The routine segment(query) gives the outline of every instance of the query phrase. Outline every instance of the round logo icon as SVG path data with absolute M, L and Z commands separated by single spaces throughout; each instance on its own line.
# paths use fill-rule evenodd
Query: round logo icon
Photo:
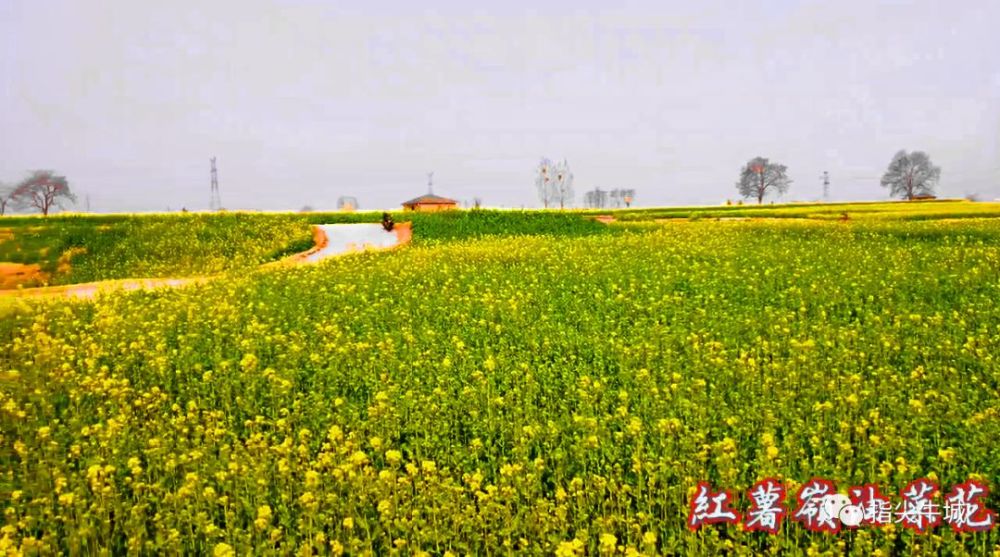
M 841 511 L 846 507 L 851 505 L 851 501 L 846 495 L 834 493 L 823 497 L 822 503 L 822 511 L 827 517 L 834 518 L 839 518 Z
M 843 507 L 842 508 L 838 516 L 844 526 L 853 527 L 860 525 L 863 519 L 864 515 L 863 509 L 858 505 L 849 504 Z

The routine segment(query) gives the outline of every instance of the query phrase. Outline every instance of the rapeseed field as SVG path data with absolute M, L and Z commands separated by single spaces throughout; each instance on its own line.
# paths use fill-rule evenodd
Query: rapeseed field
M 781 480 L 791 496 L 809 478 L 825 477 L 843 487 L 873 483 L 891 495 L 924 476 L 945 487 L 972 479 L 993 485 L 1000 472 L 1000 221 L 975 219 L 964 221 L 858 221 L 676 222 L 617 228 L 614 234 L 561 235 L 555 230 L 518 237 L 453 238 L 386 253 L 361 253 L 310 266 L 238 275 L 175 290 L 102 294 L 93 301 L 41 300 L 0 321 L 0 551 L 17 554 L 397 555 L 916 554 L 991 554 L 1000 542 L 997 531 L 958 534 L 943 526 L 921 535 L 894 525 L 829 534 L 810 532 L 786 519 L 775 536 L 721 523 L 691 531 L 686 520 L 699 481 L 734 492 L 742 509 L 748 488 L 766 477 Z M 985 500 L 993 510 L 1000 506 L 992 492 Z

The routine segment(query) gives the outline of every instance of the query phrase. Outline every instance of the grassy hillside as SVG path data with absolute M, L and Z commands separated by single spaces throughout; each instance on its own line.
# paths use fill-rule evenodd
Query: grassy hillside
M 77 215 L 41 217 L 0 217 L 0 262 L 39 265 L 42 275 L 34 283 L 63 284 L 118 278 L 193 276 L 247 269 L 311 247 L 312 239 L 311 224 L 350 222 L 379 222 L 380 212 L 356 213 L 252 213 L 116 215 Z M 571 213 L 507 211 L 457 211 L 437 214 L 393 213 L 395 221 L 414 221 L 415 242 L 435 242 L 490 235 L 513 235 L 555 233 L 566 235 L 581 235 L 607 232 L 606 227 Z
M 390 253 L 359 254 L 311 266 L 229 278 L 180 290 L 108 295 L 91 302 L 45 301 L 0 324 L 0 494 L 5 501 L 5 540 L 69 552 L 104 546 L 113 554 L 245 552 L 385 554 L 625 554 L 628 549 L 647 554 L 986 554 L 1000 542 L 1000 532 L 958 535 L 943 525 L 923 537 L 896 526 L 829 535 L 786 522 L 776 537 L 718 524 L 693 534 L 684 526 L 690 499 L 699 480 L 735 492 L 744 511 L 748 487 L 767 476 L 784 481 L 792 507 L 797 487 L 817 475 L 842 488 L 872 482 L 896 501 L 908 481 L 929 475 L 944 488 L 969 479 L 1000 477 L 1000 391 L 1000 221 L 680 222 L 603 237 L 485 238 L 433 242 Z
M 312 243 L 311 224 L 347 222 L 379 222 L 381 212 L 350 213 L 198 213 L 107 215 L 60 215 L 49 217 L 0 217 L 0 274 L 26 269 L 8 264 L 38 265 L 23 276 L 9 276 L 0 282 L 0 289 L 47 284 L 67 284 L 118 278 L 182 277 L 245 270 L 309 248 Z M 899 202 L 622 209 L 611 211 L 580 210 L 570 211 L 514 211 L 492 210 L 433 213 L 392 213 L 396 221 L 413 220 L 416 244 L 443 242 L 488 236 L 549 234 L 570 235 L 606 234 L 620 229 L 593 222 L 592 216 L 612 213 L 620 223 L 651 223 L 661 219 L 763 218 L 839 220 L 845 216 L 852 220 L 937 220 L 957 218 L 1000 217 L 1000 203 L 975 203 L 964 201 L 933 201 L 925 202 Z

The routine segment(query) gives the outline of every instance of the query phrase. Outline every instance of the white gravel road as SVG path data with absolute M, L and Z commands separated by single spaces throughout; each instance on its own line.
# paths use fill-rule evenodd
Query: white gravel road
M 396 246 L 399 242 L 398 235 L 394 232 L 386 232 L 380 223 L 359 223 L 355 224 L 342 224 L 318 225 L 326 236 L 327 241 L 324 247 L 308 255 L 304 261 L 316 261 L 350 252 L 374 248 L 387 248 Z

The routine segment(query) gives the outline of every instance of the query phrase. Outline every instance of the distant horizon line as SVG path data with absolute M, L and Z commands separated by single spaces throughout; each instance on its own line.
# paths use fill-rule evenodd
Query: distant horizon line
M 895 199 L 878 199 L 835 201 L 814 200 L 771 202 L 759 204 L 755 202 L 708 204 L 664 205 L 634 205 L 630 207 L 571 207 L 559 208 L 502 206 L 458 207 L 449 210 L 465 211 L 486 210 L 556 212 L 601 212 L 616 211 L 697 209 L 704 208 L 714 209 L 732 207 L 759 208 L 789 206 L 830 205 L 866 205 L 892 203 L 929 203 L 952 202 L 985 203 L 1000 203 L 1000 198 L 976 200 L 960 197 L 949 197 L 917 200 Z M 289 209 L 261 209 L 245 208 L 210 210 L 212 209 L 190 209 L 99 211 L 50 211 L 49 216 L 70 216 L 139 215 L 232 214 L 246 213 L 257 214 L 302 214 L 319 213 L 352 214 L 385 212 L 418 213 L 427 212 L 396 208 L 357 209 L 352 211 L 315 209 L 308 211 Z M 47 217 L 38 212 L 26 213 L 14 213 L 8 212 L 0 218 Z

